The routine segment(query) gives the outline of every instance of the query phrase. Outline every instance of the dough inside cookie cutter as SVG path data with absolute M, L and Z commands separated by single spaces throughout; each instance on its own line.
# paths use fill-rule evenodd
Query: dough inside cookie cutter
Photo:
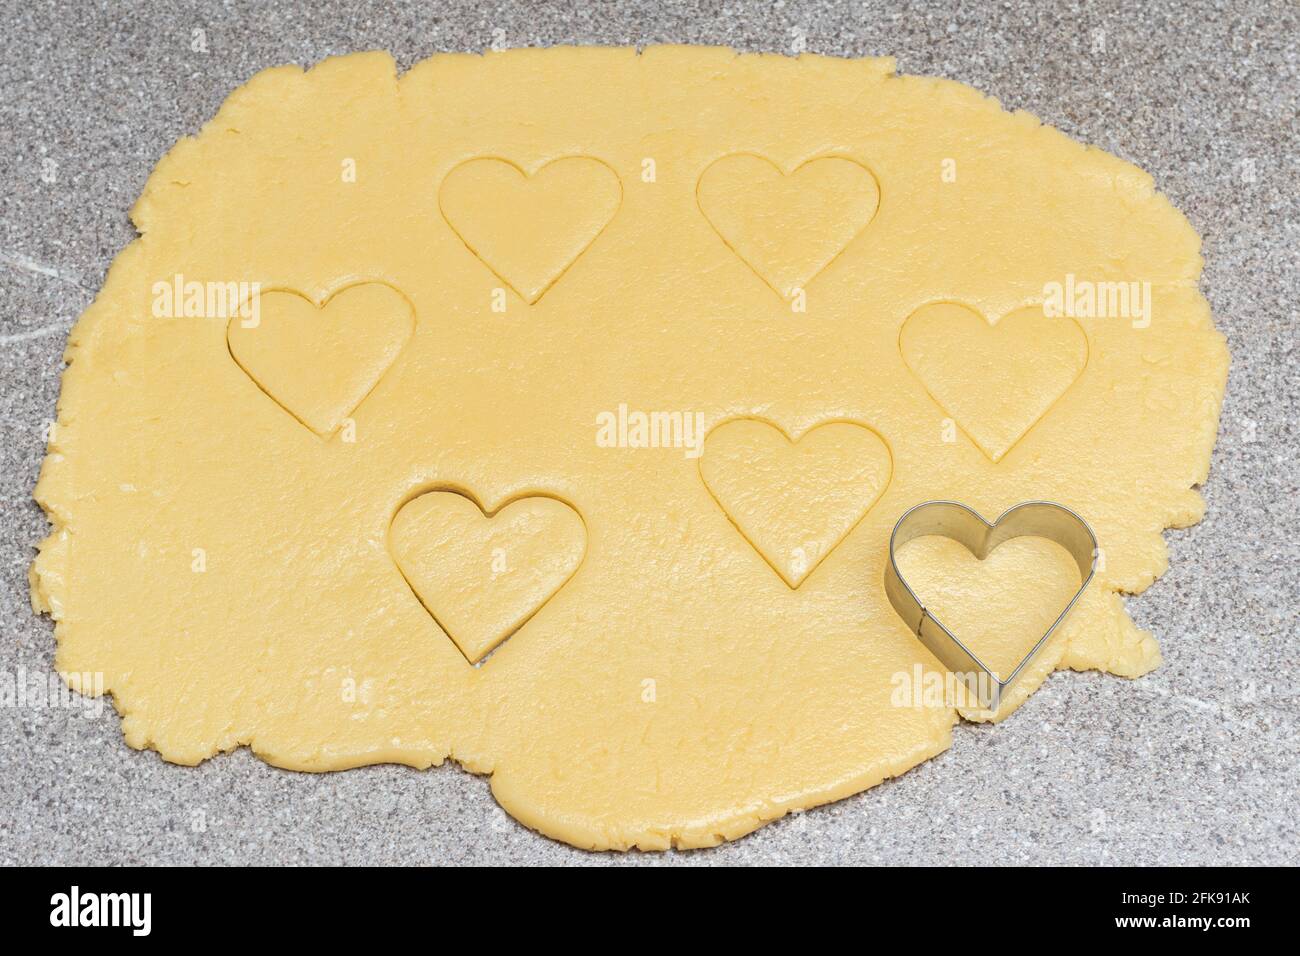
M 991 523 L 970 508 L 956 501 L 936 500 L 915 505 L 901 516 L 891 534 L 885 574 L 885 590 L 894 608 L 913 633 L 955 676 L 964 681 L 985 709 L 996 710 L 1008 690 L 1067 617 L 1093 578 L 1097 547 L 1096 537 L 1087 522 L 1072 510 L 1051 501 L 1027 501 L 1011 507 Z M 1076 561 L 1080 572 L 1081 585 L 1064 609 L 1004 681 L 989 666 L 924 606 L 898 570 L 896 549 L 916 538 L 933 535 L 948 537 L 965 546 L 980 561 L 1002 543 L 1014 537 L 1042 537 L 1062 545 Z

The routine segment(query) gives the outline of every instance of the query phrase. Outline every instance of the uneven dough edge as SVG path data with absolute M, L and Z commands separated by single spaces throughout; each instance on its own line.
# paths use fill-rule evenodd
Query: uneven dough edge
M 78 493 L 68 458 L 76 454 L 76 420 L 66 412 L 89 370 L 84 366 L 101 324 L 113 318 L 102 305 L 117 275 L 127 272 L 132 259 L 143 255 L 150 205 L 159 192 L 174 185 L 168 178 L 174 163 L 220 126 L 223 114 L 253 86 L 279 75 L 311 76 L 297 67 L 278 67 L 262 71 L 231 93 L 215 117 L 194 137 L 182 139 L 160 160 L 131 213 L 141 234 L 114 259 L 103 288 L 69 333 L 56 420 L 34 495 L 52 526 L 28 572 L 33 611 L 50 615 L 59 649 L 55 664 L 75 690 L 79 661 L 68 659 L 65 646 L 77 623 L 65 615 L 72 595 L 67 569 L 76 536 L 74 513 Z M 502 806 L 528 826 L 573 845 L 593 849 L 656 849 L 710 846 L 742 835 L 789 812 L 837 800 L 900 774 L 948 748 L 951 734 L 937 748 L 924 747 L 889 766 L 874 767 L 851 779 L 785 802 L 764 804 L 716 820 L 605 829 L 579 821 L 556 820 L 543 815 L 515 793 L 507 775 L 493 774 L 492 789 Z M 1106 597 L 1115 603 L 1114 629 L 1103 635 L 1072 634 L 1053 667 L 1103 670 L 1123 676 L 1138 677 L 1159 665 L 1159 650 L 1152 635 L 1135 627 L 1122 606 L 1121 593 L 1140 593 L 1167 568 L 1167 558 L 1146 578 L 1130 587 L 1105 587 Z M 1149 534 L 1160 541 L 1162 529 L 1194 524 L 1203 516 L 1204 502 L 1194 488 L 1207 478 L 1227 376 L 1229 358 L 1224 337 L 1214 329 L 1219 341 L 1218 383 L 1203 396 L 1213 409 L 1196 441 L 1202 451 L 1200 468 L 1184 497 Z M 277 765 L 308 771 L 320 769 L 259 752 L 254 737 L 216 744 L 203 756 L 170 754 L 155 745 L 148 733 L 129 733 L 130 709 L 117 702 L 123 687 L 114 682 L 105 687 L 124 716 L 124 730 L 132 747 L 157 749 L 165 761 L 191 764 L 240 746 L 249 746 L 260 758 Z M 453 753 L 451 746 L 441 755 L 382 752 L 358 757 L 350 766 L 394 762 L 421 768 L 440 763 Z M 1117 170 L 1150 184 L 1150 178 L 1136 167 L 1115 158 Z M 1002 720 L 1037 687 L 1044 673 L 998 716 Z M 395 66 L 387 53 L 353 54 L 386 59 L 397 83 Z M 465 764 L 473 772 L 483 772 L 487 763 L 476 759 Z M 932 82 L 947 85 L 949 81 L 890 76 L 891 80 Z M 892 75 L 893 59 L 875 61 Z M 1186 280 L 1194 285 L 1200 277 L 1200 268 Z M 1209 322 L 1208 302 L 1197 292 Z M 1044 125 L 1046 135 L 1066 136 Z M 954 82 L 950 85 L 975 93 L 967 86 Z M 1042 122 L 1020 111 L 1014 115 Z M 1169 205 L 1163 194 L 1155 194 L 1157 200 Z
M 934 720 L 945 725 L 939 741 L 933 746 L 922 745 L 899 760 L 876 764 L 851 777 L 824 788 L 814 788 L 784 800 L 761 800 L 739 811 L 696 820 L 666 822 L 654 821 L 636 825 L 614 822 L 603 825 L 586 819 L 559 818 L 534 804 L 526 793 L 518 792 L 510 774 L 492 773 L 490 790 L 500 806 L 521 823 L 549 837 L 586 851 L 661 851 L 711 848 L 744 836 L 773 821 L 851 797 L 901 775 L 948 750 L 952 743 L 952 727 L 957 723 L 955 711 L 934 709 Z

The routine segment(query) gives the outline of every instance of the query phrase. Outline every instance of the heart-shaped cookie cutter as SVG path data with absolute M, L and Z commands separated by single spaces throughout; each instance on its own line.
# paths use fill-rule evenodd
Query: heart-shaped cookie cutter
M 913 633 L 953 673 L 971 689 L 983 707 L 996 711 L 1005 693 L 1061 625 L 1092 580 L 1097 552 L 1096 536 L 1085 520 L 1067 507 L 1050 501 L 1027 501 L 1011 507 L 991 523 L 970 508 L 956 501 L 939 500 L 923 502 L 909 509 L 899 519 L 891 533 L 884 588 L 894 608 Z M 942 535 L 961 543 L 980 561 L 1007 539 L 1027 536 L 1045 538 L 1063 546 L 1077 562 L 1081 579 L 1080 587 L 1061 613 L 1004 681 L 924 606 L 898 570 L 896 549 L 918 537 Z

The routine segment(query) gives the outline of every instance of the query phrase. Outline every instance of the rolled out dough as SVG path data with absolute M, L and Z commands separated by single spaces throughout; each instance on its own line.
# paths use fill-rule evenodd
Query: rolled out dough
M 261 72 L 159 163 L 132 214 L 142 236 L 116 258 L 103 290 L 72 332 L 58 418 L 36 495 L 54 525 L 32 570 L 33 603 L 55 617 L 60 670 L 103 673 L 130 744 L 186 765 L 243 745 L 276 766 L 315 772 L 389 761 L 424 768 L 449 758 L 486 775 L 503 808 L 531 827 L 584 848 L 699 846 L 737 837 L 778 816 L 866 789 L 946 749 L 957 710 L 898 692 L 938 666 L 890 609 L 881 584 L 889 529 L 905 508 L 932 497 L 957 498 L 989 516 L 1030 497 L 1061 501 L 1090 520 L 1105 564 L 1069 622 L 996 716 L 1005 717 L 1057 667 L 1140 675 L 1159 663 L 1155 641 L 1130 623 L 1117 592 L 1143 590 L 1167 565 L 1160 530 L 1197 521 L 1229 356 L 1199 292 L 1198 236 L 1141 171 L 950 81 L 893 76 L 893 61 L 740 55 L 721 49 L 664 47 L 434 56 L 398 78 L 388 55 L 362 54 Z M 907 569 L 998 655 L 1015 660 L 1069 588 L 1052 549 L 1023 543 L 975 568 L 959 549 L 917 541 Z M 232 314 L 210 290 L 254 282 L 255 311 Z M 1067 315 L 1044 314 L 1058 286 Z

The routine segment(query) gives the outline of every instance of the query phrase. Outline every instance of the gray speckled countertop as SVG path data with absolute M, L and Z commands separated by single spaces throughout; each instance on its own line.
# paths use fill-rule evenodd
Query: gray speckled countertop
M 707 43 L 753 50 L 897 55 L 900 71 L 959 79 L 1146 169 L 1204 237 L 1204 290 L 1232 350 L 1233 366 L 1201 525 L 1169 535 L 1171 570 L 1129 608 L 1160 639 L 1166 664 L 1137 682 L 1096 674 L 1057 673 L 1008 723 L 959 728 L 949 753 L 865 794 L 781 821 L 717 850 L 659 855 L 584 854 L 527 831 L 496 808 L 485 781 L 449 766 L 425 772 L 384 766 L 318 776 L 276 771 L 241 751 L 190 770 L 125 747 L 111 706 L 96 718 L 66 707 L 0 705 L 0 861 L 7 863 L 738 863 L 767 862 L 1159 864 L 1300 863 L 1296 797 L 1300 789 L 1300 572 L 1298 308 L 1298 7 L 1288 0 L 1061 3 L 696 2 L 371 4 L 328 0 L 303 13 L 287 3 L 107 3 L 0 0 L 0 506 L 0 676 L 45 678 L 52 666 L 52 627 L 29 610 L 26 571 L 46 523 L 30 496 L 44 450 L 43 429 L 54 413 L 65 332 L 99 287 L 111 259 L 134 235 L 126 214 L 160 155 L 210 117 L 228 93 L 262 67 L 377 47 L 391 50 L 403 68 L 436 51 L 482 50 L 496 38 L 509 45 Z M 204 30 L 208 52 L 191 50 L 195 30 Z

